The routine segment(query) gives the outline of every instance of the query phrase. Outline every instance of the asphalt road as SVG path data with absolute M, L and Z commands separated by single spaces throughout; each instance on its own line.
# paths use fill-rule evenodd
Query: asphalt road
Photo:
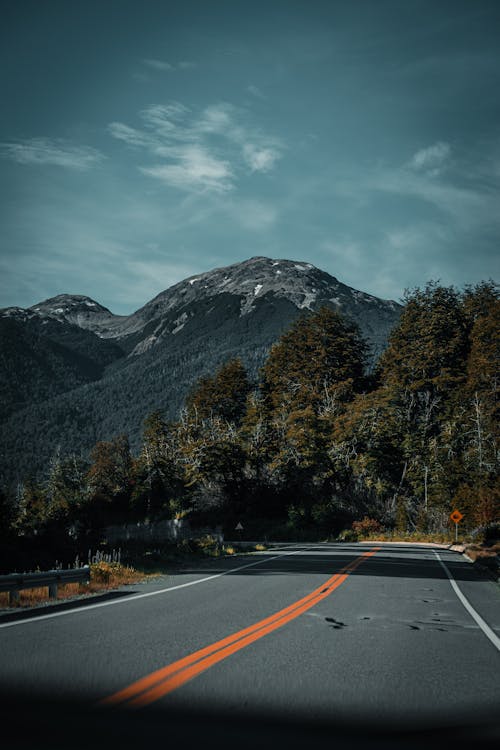
M 469 562 L 456 552 L 422 546 L 362 544 L 301 544 L 277 548 L 263 553 L 213 560 L 148 583 L 130 587 L 103 600 L 41 609 L 0 619 L 0 691 L 61 705 L 71 697 L 97 711 L 112 713 L 116 705 L 145 715 L 154 708 L 176 712 L 194 709 L 225 716 L 264 715 L 287 720 L 362 722 L 397 727 L 441 727 L 493 721 L 500 708 L 500 590 L 498 585 L 477 573 Z

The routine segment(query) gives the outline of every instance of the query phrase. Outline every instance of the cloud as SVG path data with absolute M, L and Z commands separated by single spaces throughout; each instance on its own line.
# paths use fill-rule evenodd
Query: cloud
M 140 115 L 146 126 L 158 137 L 174 138 L 177 140 L 189 140 L 187 132 L 185 128 L 179 126 L 189 113 L 189 109 L 179 102 L 173 101 L 166 105 L 152 105 L 141 111 Z
M 279 151 L 270 147 L 260 148 L 253 145 L 254 144 L 246 143 L 243 148 L 243 153 L 245 160 L 252 171 L 263 172 L 268 172 L 273 168 L 276 161 L 281 155 Z
M 449 144 L 443 141 L 439 141 L 432 145 L 416 152 L 410 160 L 409 166 L 417 172 L 424 172 L 432 176 L 436 176 L 440 174 L 451 153 L 451 149 Z
M 215 158 L 201 146 L 193 145 L 171 150 L 171 155 L 175 157 L 177 163 L 157 165 L 152 167 L 141 167 L 140 171 L 144 174 L 154 177 L 173 187 L 188 190 L 212 190 L 218 192 L 225 192 L 233 188 L 231 167 L 227 162 Z
M 417 173 L 413 174 L 404 169 L 390 169 L 380 171 L 369 178 L 365 185 L 369 189 L 417 199 L 432 206 L 443 214 L 453 218 L 458 223 L 468 225 L 477 221 L 482 222 L 494 208 L 495 198 L 476 188 L 460 186 L 443 181 L 438 181 L 434 179 L 437 175 L 432 172 Z
M 427 216 L 429 207 L 433 209 L 433 219 L 441 224 L 447 222 L 448 227 L 468 231 L 475 227 L 482 230 L 489 226 L 499 226 L 498 213 L 498 202 L 500 195 L 500 187 L 490 147 L 487 154 L 480 149 L 458 152 L 452 162 L 450 158 L 451 148 L 447 143 L 441 141 L 415 153 L 409 162 L 395 166 L 377 165 L 361 174 L 348 177 L 344 182 L 337 180 L 336 187 L 338 192 L 354 197 L 368 205 L 377 200 L 377 193 L 394 195 L 399 204 L 404 198 L 408 201 L 414 200 L 413 215 L 420 215 L 423 210 Z
M 149 67 L 155 70 L 164 71 L 170 71 L 174 69 L 173 65 L 165 61 L 156 59 L 143 59 L 142 62 L 145 66 Z
M 248 87 L 247 85 L 247 91 L 255 97 L 260 99 L 264 99 L 265 97 L 261 90 L 256 86 L 252 84 L 251 83 Z
M 177 70 L 189 70 L 196 67 L 196 63 L 192 61 L 181 61 L 175 64 L 173 64 L 163 60 L 150 58 L 142 59 L 142 64 L 154 70 L 162 72 L 169 72 Z
M 113 122 L 109 124 L 108 129 L 110 133 L 115 139 L 123 141 L 129 145 L 133 146 L 149 148 L 153 148 L 155 144 L 155 140 L 148 134 L 119 122 Z
M 248 113 L 226 102 L 214 103 L 197 113 L 176 100 L 165 103 L 151 105 L 139 112 L 142 128 L 135 128 L 120 122 L 113 122 L 107 128 L 112 137 L 155 157 L 155 164 L 139 166 L 140 173 L 161 180 L 164 184 L 180 189 L 196 192 L 203 191 L 226 192 L 234 188 L 236 184 L 245 174 L 270 172 L 282 155 L 283 145 L 278 139 L 269 136 L 249 123 Z
M 37 138 L 0 143 L 0 152 L 3 156 L 22 164 L 51 165 L 84 171 L 100 163 L 105 157 L 100 151 L 88 146 L 77 146 L 61 139 Z

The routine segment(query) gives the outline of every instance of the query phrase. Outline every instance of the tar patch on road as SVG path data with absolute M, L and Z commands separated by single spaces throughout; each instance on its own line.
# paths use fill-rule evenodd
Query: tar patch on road
M 346 626 L 344 622 L 338 621 L 333 618 L 329 617 L 325 617 L 325 621 L 328 622 L 333 629 L 341 629 Z

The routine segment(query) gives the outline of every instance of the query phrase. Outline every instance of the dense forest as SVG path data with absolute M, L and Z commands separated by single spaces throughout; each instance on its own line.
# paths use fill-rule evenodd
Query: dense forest
M 406 293 L 403 314 L 374 370 L 367 373 L 368 348 L 355 325 L 327 307 L 301 315 L 272 347 L 256 382 L 250 379 L 240 359 L 230 359 L 211 375 L 201 378 L 190 393 L 178 421 L 168 421 L 159 410 L 151 413 L 144 423 L 140 451 L 132 453 L 125 435 L 95 445 L 88 461 L 76 456 L 53 455 L 42 482 L 27 478 L 14 489 L 4 488 L 0 494 L 1 538 L 13 544 L 17 538 L 53 538 L 55 531 L 76 538 L 115 522 L 189 517 L 193 523 L 221 524 L 229 535 L 240 520 L 248 538 L 288 534 L 292 537 L 309 530 L 333 536 L 365 517 L 373 524 L 402 531 L 441 532 L 449 528 L 449 512 L 457 506 L 464 515 L 463 527 L 470 532 L 498 521 L 499 502 L 497 425 L 498 421 L 499 301 L 495 284 L 486 282 L 460 291 L 433 283 Z

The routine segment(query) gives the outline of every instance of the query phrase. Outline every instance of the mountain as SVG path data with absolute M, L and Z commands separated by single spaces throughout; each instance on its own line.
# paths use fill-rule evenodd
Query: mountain
M 102 377 L 106 367 L 118 358 L 124 356 L 123 350 L 114 342 L 100 339 L 92 332 L 50 316 L 35 314 L 19 308 L 9 308 L 0 312 L 0 418 L 4 418 L 10 414 L 23 408 Z
M 154 409 L 162 409 L 169 418 L 176 418 L 190 387 L 201 375 L 210 372 L 232 356 L 239 355 L 254 379 L 271 345 L 305 309 L 315 310 L 326 304 L 355 321 L 370 344 L 373 361 L 379 356 L 402 309 L 395 301 L 381 299 L 352 288 L 309 263 L 254 257 L 244 262 L 193 276 L 171 287 L 129 316 L 117 316 L 90 298 L 82 295 L 60 295 L 27 308 L 0 309 L 0 334 L 2 345 L 0 360 L 0 413 L 4 418 L 0 433 L 3 460 L 0 470 L 9 481 L 43 470 L 55 450 L 86 453 L 96 440 L 107 439 L 125 431 L 129 436 L 133 447 L 138 447 L 143 418 Z

